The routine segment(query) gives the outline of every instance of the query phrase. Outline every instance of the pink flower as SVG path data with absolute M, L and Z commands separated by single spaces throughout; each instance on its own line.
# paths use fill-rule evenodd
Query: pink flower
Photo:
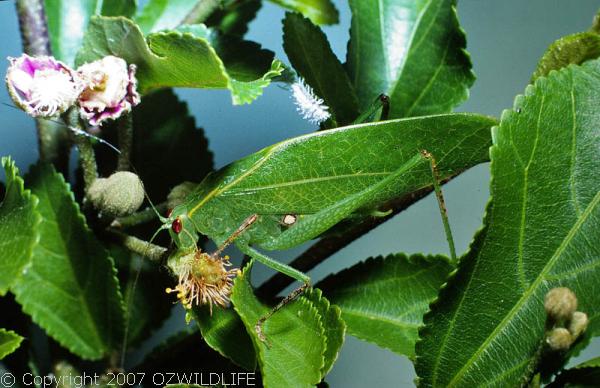
M 78 70 L 79 75 L 84 81 L 86 86 L 79 97 L 80 113 L 81 117 L 88 120 L 91 125 L 99 125 L 107 119 L 116 119 L 124 113 L 131 111 L 132 107 L 140 103 L 140 97 L 137 91 L 137 81 L 135 77 L 135 65 L 128 66 L 123 59 L 113 56 L 107 56 L 102 59 L 81 66 Z
M 24 54 L 17 58 L 8 58 L 10 64 L 6 76 L 6 82 L 10 96 L 17 105 L 33 117 L 50 117 L 64 112 L 75 103 L 83 87 L 82 82 L 77 73 L 61 62 L 51 57 L 34 57 Z

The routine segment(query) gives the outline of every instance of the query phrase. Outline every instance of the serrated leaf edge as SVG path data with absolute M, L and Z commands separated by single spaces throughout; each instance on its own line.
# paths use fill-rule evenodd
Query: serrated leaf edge
M 3 354 L 0 353 L 0 360 L 1 360 L 8 355 L 12 353 L 19 348 L 21 344 L 24 339 L 25 338 L 11 330 L 0 328 L 0 334 L 6 334 L 10 336 L 12 336 L 13 346 L 7 348 L 6 352 Z

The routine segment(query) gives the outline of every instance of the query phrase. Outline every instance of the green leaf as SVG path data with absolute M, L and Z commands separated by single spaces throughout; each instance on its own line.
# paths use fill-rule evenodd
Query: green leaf
M 418 329 L 422 324 L 423 316 L 428 310 L 429 304 L 433 301 L 452 268 L 444 256 L 426 257 L 419 255 L 407 256 L 402 253 L 385 257 L 372 258 L 331 276 L 317 284 L 334 304 L 341 308 L 343 318 L 347 325 L 349 333 L 359 338 L 389 349 L 398 354 L 414 357 L 416 342 L 418 338 Z
M 324 355 L 324 365 L 322 369 L 322 379 L 329 373 L 338 357 L 345 338 L 346 326 L 345 322 L 341 318 L 342 313 L 339 307 L 331 304 L 322 294 L 320 289 L 314 288 L 305 294 L 306 298 L 311 301 L 319 313 L 324 329 L 324 333 L 327 340 Z
M 6 356 L 15 351 L 20 345 L 24 337 L 22 337 L 12 331 L 0 328 L 0 361 Z
M 169 29 L 173 29 L 182 24 L 185 18 L 196 6 L 200 0 L 149 0 L 139 14 L 135 17 L 135 21 L 142 31 L 146 34 L 153 32 Z
M 580 66 L 570 66 L 539 80 L 516 99 L 514 110 L 503 113 L 500 126 L 493 130 L 494 145 L 491 149 L 492 201 L 486 216 L 487 232 L 479 234 L 470 252 L 461 262 L 458 271 L 425 319 L 426 326 L 421 333 L 422 341 L 417 343 L 417 372 L 424 386 L 470 386 L 477 385 L 516 386 L 525 381 L 534 370 L 537 351 L 544 338 L 545 311 L 542 304 L 545 294 L 553 287 L 569 287 L 577 296 L 579 309 L 590 316 L 589 334 L 600 331 L 600 294 L 595 286 L 600 283 L 600 183 L 596 174 L 600 167 L 600 138 L 597 124 L 600 120 L 600 107 L 596 102 L 600 85 L 600 61 L 594 60 Z
M 563 372 L 547 387 L 552 388 L 561 388 L 565 387 L 569 388 L 582 387 L 597 387 L 598 383 L 600 380 L 600 357 L 596 357 L 596 358 L 589 360 Z
M 31 195 L 30 190 L 24 190 L 23 180 L 19 177 L 17 168 L 11 158 L 2 158 L 2 165 L 5 170 L 7 187 L 5 195 L 0 207 L 0 246 L 2 253 L 0 257 L 0 295 L 4 295 L 21 275 L 23 271 L 30 263 L 33 249 L 39 238 L 38 226 L 40 221 L 40 216 L 36 210 L 38 201 L 36 197 Z
M 381 122 L 352 126 L 314 133 L 279 143 L 233 163 L 208 176 L 190 197 L 186 204 L 198 230 L 216 241 L 224 240 L 239 227 L 245 218 L 253 214 L 261 215 L 258 221 L 238 239 L 266 246 L 286 228 L 280 224 L 282 217 L 287 214 L 308 215 L 313 214 L 375 184 L 403 166 L 421 150 L 426 149 L 436 157 L 442 180 L 454 176 L 475 165 L 488 160 L 488 150 L 491 143 L 490 128 L 497 123 L 493 118 L 469 114 L 451 114 Z M 393 199 L 405 196 L 432 185 L 431 171 L 428 166 L 406 170 L 404 183 L 395 190 L 383 190 L 371 203 L 365 204 L 365 214 Z
M 242 37 L 248 32 L 248 26 L 252 20 L 254 20 L 262 4 L 260 0 L 244 0 L 240 1 L 233 1 L 226 5 L 221 9 L 216 10 L 206 21 L 206 23 L 209 27 L 213 27 L 217 29 L 223 34 Z
M 136 5 L 135 0 L 44 0 L 51 46 L 53 56 L 69 64 L 73 64 L 76 55 L 83 40 L 85 30 L 92 15 L 118 16 L 120 15 L 128 17 L 132 15 L 136 9 Z
M 226 309 L 220 308 L 213 309 L 212 314 L 207 306 L 203 306 L 194 308 L 193 313 L 201 332 L 203 338 L 209 346 L 238 365 L 248 370 L 255 370 L 256 364 L 256 355 L 254 350 L 252 341 L 245 328 L 237 312 L 230 308 Z
M 298 12 L 307 17 L 314 23 L 318 25 L 329 24 L 337 24 L 339 20 L 339 15 L 337 10 L 331 0 L 268 0 L 271 2 L 292 11 Z
M 248 277 L 251 265 L 248 265 L 242 274 L 235 279 L 231 299 L 249 334 L 253 341 L 258 357 L 263 383 L 266 388 L 279 387 L 306 387 L 316 385 L 321 379 L 321 372 L 324 365 L 324 354 L 326 347 L 325 331 L 322 323 L 322 319 L 313 303 L 302 297 L 287 305 L 267 320 L 263 326 L 263 330 L 270 344 L 269 348 L 259 339 L 255 330 L 255 326 L 259 319 L 269 312 L 270 308 L 262 304 L 256 299 Z
M 317 95 L 322 98 L 332 114 L 332 127 L 339 126 L 352 123 L 358 115 L 358 102 L 355 91 L 345 70 L 340 62 L 333 52 L 325 35 L 322 31 L 308 20 L 297 14 L 287 13 L 283 23 L 283 43 L 285 51 L 294 68 L 314 90 Z
M 123 332 L 124 311 L 113 262 L 104 248 L 88 228 L 70 189 L 61 175 L 48 165 L 35 166 L 26 179 L 33 194 L 39 198 L 38 210 L 42 218 L 40 225 L 40 241 L 34 248 L 32 262 L 26 271 L 11 289 L 26 313 L 53 338 L 72 352 L 85 359 L 99 359 L 120 346 Z
M 581 64 L 588 60 L 600 57 L 600 35 L 592 32 L 584 32 L 563 37 L 551 44 L 540 60 L 532 77 L 532 82 L 542 76 L 547 76 L 553 70 L 557 70 L 572 64 Z
M 465 50 L 466 44 L 465 36 L 458 23 L 455 0 L 350 0 L 350 7 L 352 12 L 351 37 L 348 48 L 347 67 L 357 92 L 361 109 L 366 109 L 381 92 L 387 94 L 391 100 L 390 118 L 417 116 L 449 112 L 468 97 L 468 89 L 474 82 L 470 59 Z
M 238 56 L 221 59 L 208 39 L 207 30 L 203 36 L 196 36 L 191 32 L 198 33 L 202 28 L 185 29 L 185 32 L 175 31 L 167 31 L 150 34 L 146 40 L 137 26 L 128 19 L 122 18 L 94 17 L 91 21 L 81 49 L 77 56 L 77 64 L 94 61 L 107 55 L 115 55 L 123 58 L 129 63 L 136 64 L 140 92 L 145 93 L 154 89 L 166 87 L 186 87 L 220 89 L 229 89 L 232 93 L 233 104 L 242 104 L 249 103 L 262 94 L 262 90 L 271 83 L 271 79 L 281 74 L 284 66 L 277 60 L 271 62 L 273 53 L 259 49 L 258 44 L 236 40 L 240 45 Z

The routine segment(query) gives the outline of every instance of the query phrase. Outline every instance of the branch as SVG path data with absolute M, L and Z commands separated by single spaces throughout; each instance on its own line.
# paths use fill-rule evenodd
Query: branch
M 168 249 L 155 244 L 150 243 L 146 241 L 133 236 L 128 235 L 118 231 L 111 229 L 108 231 L 125 247 L 131 251 L 140 255 L 146 257 L 155 262 L 162 262 L 168 253 Z
M 200 0 L 197 4 L 183 20 L 180 24 L 190 24 L 201 23 L 207 20 L 211 16 L 213 12 L 220 8 L 222 4 L 222 0 Z
M 118 158 L 118 164 L 117 171 L 127 171 L 130 169 L 131 157 L 131 151 L 133 140 L 133 120 L 132 113 L 128 113 L 119 119 L 117 123 L 118 129 L 118 139 L 120 151 Z

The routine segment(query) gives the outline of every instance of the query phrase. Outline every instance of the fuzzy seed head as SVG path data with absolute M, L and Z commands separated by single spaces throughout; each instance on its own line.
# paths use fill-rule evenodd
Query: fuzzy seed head
M 197 185 L 197 183 L 186 181 L 174 187 L 168 195 L 167 198 L 167 202 L 168 208 L 173 209 L 183 203 L 189 194 L 191 194 Z
M 574 338 L 568 330 L 564 328 L 555 328 L 550 331 L 547 336 L 546 341 L 549 346 L 552 350 L 560 351 L 564 351 L 568 349 L 572 344 L 574 342 Z
M 137 210 L 142 204 L 144 200 L 144 189 L 141 180 L 136 174 L 125 171 L 119 171 L 106 178 L 100 178 L 95 180 L 88 191 L 87 197 L 94 206 L 104 214 L 111 217 L 119 217 L 131 214 Z
M 569 320 L 577 308 L 577 299 L 574 293 L 566 287 L 552 288 L 546 295 L 544 301 L 544 307 L 549 317 L 555 320 Z
M 297 109 L 303 118 L 314 124 L 319 124 L 330 118 L 329 107 L 325 105 L 323 99 L 316 96 L 312 88 L 305 83 L 304 79 L 301 78 L 291 86 L 293 96 Z
M 587 328 L 589 321 L 587 314 L 577 311 L 572 314 L 572 316 L 568 326 L 568 329 L 572 336 L 576 339 L 584 333 Z

